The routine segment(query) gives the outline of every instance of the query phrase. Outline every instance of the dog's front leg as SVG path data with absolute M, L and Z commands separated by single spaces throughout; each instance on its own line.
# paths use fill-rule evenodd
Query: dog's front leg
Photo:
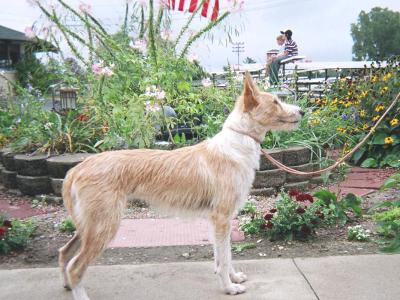
M 225 293 L 233 295 L 245 292 L 245 287 L 238 283 L 246 280 L 246 276 L 242 273 L 235 273 L 231 263 L 231 246 L 230 242 L 231 222 L 231 215 L 218 213 L 213 213 L 211 219 L 214 229 L 214 255 L 216 271 L 223 289 L 224 289 Z

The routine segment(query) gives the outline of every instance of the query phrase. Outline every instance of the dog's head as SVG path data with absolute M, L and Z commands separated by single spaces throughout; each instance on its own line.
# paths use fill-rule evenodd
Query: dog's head
M 236 104 L 238 109 L 244 113 L 247 114 L 251 121 L 262 126 L 268 130 L 291 130 L 297 128 L 304 114 L 300 107 L 293 105 L 284 103 L 278 99 L 278 97 L 269 93 L 260 91 L 253 81 L 249 73 L 246 71 L 244 82 L 243 92 Z

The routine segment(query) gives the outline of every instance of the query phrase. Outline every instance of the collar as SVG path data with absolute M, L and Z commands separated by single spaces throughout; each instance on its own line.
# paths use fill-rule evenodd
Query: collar
M 235 132 L 249 137 L 253 139 L 257 144 L 261 144 L 262 142 L 259 138 L 253 135 L 252 134 L 245 131 L 239 130 L 241 129 L 236 129 L 229 126 L 226 128 L 229 129 Z

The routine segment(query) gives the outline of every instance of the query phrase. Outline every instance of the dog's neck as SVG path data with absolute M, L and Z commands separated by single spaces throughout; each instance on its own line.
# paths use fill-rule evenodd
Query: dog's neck
M 223 126 L 223 130 L 230 130 L 242 135 L 247 136 L 253 139 L 257 144 L 261 144 L 265 137 L 267 130 L 264 126 L 262 126 L 253 120 L 250 119 L 248 115 L 238 112 L 236 108 L 228 117 Z

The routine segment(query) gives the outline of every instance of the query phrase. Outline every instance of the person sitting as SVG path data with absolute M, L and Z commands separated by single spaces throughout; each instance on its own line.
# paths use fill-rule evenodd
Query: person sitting
M 292 32 L 291 30 L 287 30 L 285 31 L 281 31 L 281 33 L 285 35 L 286 41 L 284 45 L 284 50 L 282 54 L 278 54 L 275 58 L 271 64 L 269 72 L 269 81 L 271 85 L 278 85 L 279 81 L 278 76 L 278 72 L 280 67 L 281 61 L 290 57 L 298 55 L 298 47 L 296 43 L 292 38 Z
M 279 47 L 278 53 L 273 55 L 267 59 L 266 70 L 266 74 L 269 74 L 270 70 L 270 66 L 271 64 L 276 58 L 284 53 L 284 46 L 286 39 L 285 35 L 281 34 L 282 35 L 277 36 L 276 40 Z

